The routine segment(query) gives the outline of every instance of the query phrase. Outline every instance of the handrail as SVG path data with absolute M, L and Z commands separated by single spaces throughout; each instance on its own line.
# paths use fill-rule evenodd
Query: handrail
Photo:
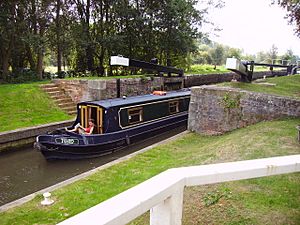
M 182 213 L 183 191 L 185 186 L 192 186 L 209 184 L 268 176 L 296 172 L 300 172 L 300 155 L 286 156 L 251 160 L 189 167 L 170 169 L 156 176 L 93 207 L 60 223 L 59 225 L 86 224 L 84 225 L 102 224 L 119 225 L 127 223 L 146 212 L 150 209 L 150 224 L 155 225 L 181 225 Z

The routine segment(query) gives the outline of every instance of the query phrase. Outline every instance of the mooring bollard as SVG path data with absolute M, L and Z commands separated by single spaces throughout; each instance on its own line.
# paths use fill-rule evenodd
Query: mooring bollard
M 44 199 L 45 200 L 41 201 L 41 204 L 46 206 L 49 205 L 53 204 L 54 202 L 54 200 L 50 199 L 51 195 L 51 193 L 47 192 L 43 194 Z

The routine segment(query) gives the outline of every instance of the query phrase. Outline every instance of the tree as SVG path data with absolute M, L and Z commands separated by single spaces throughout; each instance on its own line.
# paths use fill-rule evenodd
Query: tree
M 288 18 L 290 24 L 295 24 L 296 28 L 295 27 L 295 32 L 298 37 L 300 37 L 300 0 L 272 0 L 273 5 L 275 3 L 276 3 L 287 11 L 286 17 Z
M 15 21 L 16 13 L 15 8 L 16 10 L 16 4 L 14 1 L 10 1 L 5 3 L 3 2 L 0 3 L 0 51 L 1 55 L 0 59 L 1 65 L 1 71 L 0 71 L 2 75 L 0 78 L 5 79 L 3 80 L 7 79 L 12 51 L 14 43 L 14 37 L 16 33 L 16 25 Z
M 270 59 L 267 57 L 269 57 L 268 54 L 263 51 L 261 51 L 257 53 L 256 61 L 259 63 L 270 63 Z
M 271 48 L 267 53 L 267 55 L 268 59 L 267 59 L 269 63 L 272 63 L 272 60 L 276 60 L 278 56 L 278 48 L 273 44 Z
M 234 57 L 240 59 L 242 58 L 242 52 L 244 52 L 240 49 L 236 48 L 229 48 L 226 52 L 226 58 L 229 58 Z
M 224 47 L 220 44 L 216 44 L 216 45 L 212 50 L 211 48 L 210 53 L 212 60 L 212 62 L 216 65 L 220 65 L 224 63 L 224 59 L 225 53 Z
M 286 60 L 290 62 L 291 63 L 296 63 L 297 59 L 297 56 L 295 55 L 294 54 L 292 50 L 293 49 L 288 49 L 285 54 L 281 57 L 282 60 Z
M 60 16 L 62 4 L 61 0 L 56 0 L 56 19 L 55 17 L 56 32 L 57 50 L 57 72 L 59 73 L 61 72 L 62 62 L 62 49 L 61 36 L 62 32 L 61 27 L 61 16 Z
M 168 65 L 172 62 L 172 66 L 186 67 L 190 62 L 190 54 L 197 51 L 197 45 L 196 38 L 205 37 L 201 30 L 201 24 L 206 22 L 207 11 L 205 5 L 201 11 L 196 9 L 197 0 L 17 0 L 13 1 L 0 1 L 0 79 L 7 79 L 11 69 L 12 77 L 17 74 L 22 76 L 23 69 L 29 67 L 42 79 L 46 53 L 48 61 L 56 65 L 59 73 L 62 69 L 62 65 L 67 63 L 72 68 L 79 71 L 95 71 L 99 74 L 104 74 L 104 66 L 108 66 L 110 55 L 121 54 L 127 57 L 148 61 L 153 58 L 158 58 L 160 64 Z M 203 0 L 201 4 L 218 7 L 221 0 Z M 211 57 L 207 51 L 200 56 L 207 62 L 211 61 Z

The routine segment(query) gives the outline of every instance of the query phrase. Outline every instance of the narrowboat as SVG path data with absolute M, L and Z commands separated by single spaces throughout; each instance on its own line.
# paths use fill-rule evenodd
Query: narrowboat
M 145 139 L 177 127 L 187 124 L 189 103 L 190 99 L 190 90 L 178 90 L 180 91 L 162 92 L 145 95 L 119 98 L 96 101 L 82 102 L 77 105 L 77 117 L 70 129 L 74 128 L 76 124 L 80 123 L 82 127 L 87 127 L 89 119 L 94 119 L 94 125 L 93 133 L 89 135 L 81 134 L 70 132 L 62 128 L 56 130 L 47 134 L 39 135 L 36 139 L 35 147 L 42 153 L 47 160 L 54 159 L 78 159 L 96 157 L 113 152 L 128 145 Z

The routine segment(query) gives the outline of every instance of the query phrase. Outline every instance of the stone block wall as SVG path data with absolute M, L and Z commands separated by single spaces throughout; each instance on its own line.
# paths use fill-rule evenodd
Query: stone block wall
M 78 103 L 84 101 L 90 101 L 106 99 L 112 98 L 116 98 L 118 94 L 117 85 L 117 79 L 101 80 L 89 80 L 85 79 L 79 80 L 70 80 L 56 79 L 52 81 L 59 86 L 64 92 L 72 98 L 73 102 Z M 120 96 L 132 96 L 137 95 L 148 94 L 155 90 L 159 90 L 163 84 L 163 78 L 159 77 L 150 78 L 146 77 L 147 78 L 134 78 L 120 79 Z
M 230 82 L 236 75 L 236 77 L 240 76 L 235 74 L 235 73 L 225 73 L 221 74 L 202 74 L 198 75 L 196 74 L 192 75 L 188 75 L 184 77 L 184 87 L 190 87 L 202 85 L 219 83 L 224 82 Z
M 64 90 L 64 92 L 72 98 L 73 102 L 77 103 L 80 101 L 85 101 L 82 99 L 85 99 L 87 94 L 86 91 L 88 88 L 88 80 L 69 80 L 59 79 L 55 79 L 51 81 L 60 87 L 60 89 Z
M 4 151 L 16 149 L 25 145 L 31 144 L 31 147 L 35 140 L 37 135 L 48 133 L 46 132 L 52 131 L 58 128 L 65 127 L 72 125 L 75 122 L 72 120 L 67 120 L 69 121 L 56 122 L 48 124 L 31 127 L 18 129 L 16 130 L 8 131 L 4 132 L 0 132 L 0 152 L 4 152 Z
M 222 74 L 218 74 L 190 75 L 182 77 L 158 77 L 132 78 L 120 79 L 120 96 L 130 96 L 146 94 L 153 92 L 153 90 L 161 90 L 161 87 L 168 91 L 200 85 L 211 84 L 231 81 L 234 77 L 238 79 L 240 77 L 234 73 L 226 73 Z M 83 101 L 89 101 L 106 99 L 111 98 L 116 98 L 118 94 L 117 79 L 111 79 L 105 80 L 101 79 L 97 80 L 89 80 L 85 79 L 77 80 L 72 80 L 56 79 L 52 81 L 68 94 L 72 99 L 76 103 Z M 255 72 L 254 75 L 255 79 L 261 78 L 264 76 L 270 76 L 271 72 Z
M 153 90 L 160 90 L 161 86 L 161 85 L 163 81 L 161 77 L 157 77 L 149 78 L 151 77 L 146 77 L 144 78 L 136 78 L 124 79 L 120 79 L 120 96 L 132 96 L 148 94 L 153 92 Z
M 193 87 L 192 90 L 189 112 L 188 129 L 202 134 L 213 135 L 221 134 L 226 132 L 265 120 L 270 120 L 282 117 L 290 116 L 295 117 L 300 117 L 300 100 L 284 97 L 240 90 L 226 87 L 208 86 L 204 86 L 200 87 Z

